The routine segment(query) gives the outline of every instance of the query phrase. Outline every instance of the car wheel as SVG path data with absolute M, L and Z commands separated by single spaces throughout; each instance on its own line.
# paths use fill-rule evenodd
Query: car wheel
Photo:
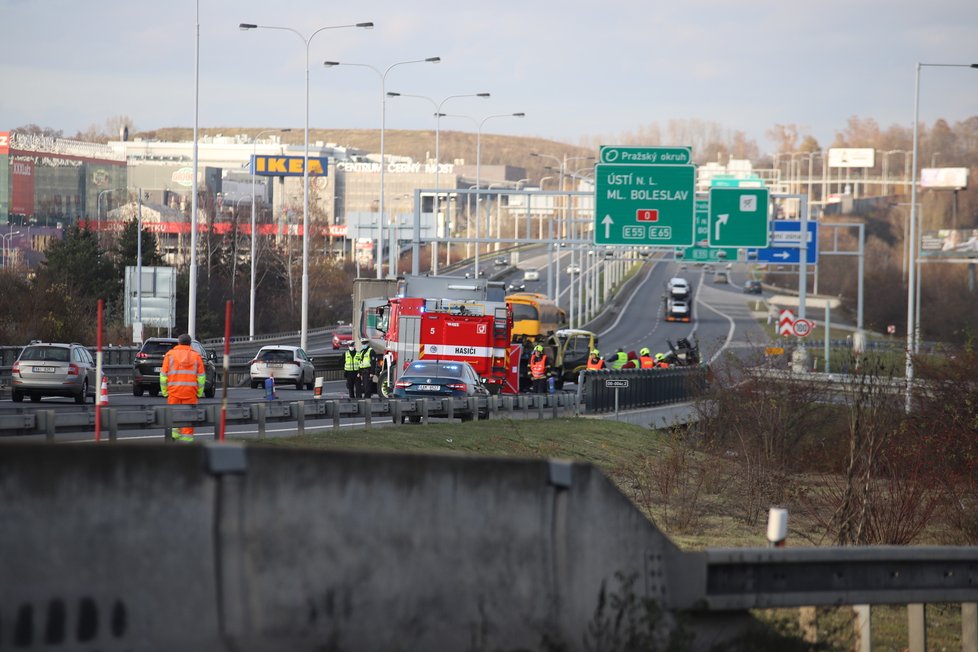
M 30 393 L 30 398 L 31 402 L 37 403 L 41 401 L 41 396 L 40 394 L 32 393 L 31 395 Z
M 135 384 L 133 386 L 133 395 L 137 397 L 142 397 L 144 393 L 144 389 L 141 385 Z
M 80 393 L 75 395 L 74 398 L 76 404 L 84 404 L 86 400 L 88 392 L 88 382 L 86 379 L 83 384 L 82 389 Z
M 315 390 L 315 376 L 314 373 L 312 377 L 310 380 L 307 384 L 306 386 L 306 390 L 311 391 Z
M 151 387 L 147 390 L 149 391 L 150 395 L 155 397 L 159 395 L 160 389 L 157 387 Z
M 20 392 L 16 390 L 15 389 L 12 393 L 12 401 L 15 402 L 22 402 L 24 397 L 23 393 Z
M 260 385 L 254 381 L 251 381 L 250 384 L 251 389 L 255 389 L 259 388 Z

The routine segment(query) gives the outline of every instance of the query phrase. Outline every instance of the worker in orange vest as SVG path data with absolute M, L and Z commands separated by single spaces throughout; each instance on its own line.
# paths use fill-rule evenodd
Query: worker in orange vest
M 529 360 L 529 369 L 534 393 L 544 394 L 548 393 L 548 361 L 543 346 L 538 344 L 534 349 Z
M 643 347 L 639 352 L 640 368 L 655 368 L 655 361 L 648 347 Z
M 666 358 L 665 354 L 660 352 L 655 354 L 655 368 L 669 368 L 669 364 Z
M 593 349 L 587 362 L 586 367 L 587 370 L 600 370 L 605 368 L 605 363 L 604 359 L 600 357 L 600 353 L 598 349 Z
M 192 339 L 189 334 L 181 334 L 178 338 L 178 343 L 165 354 L 160 374 L 160 385 L 161 395 L 166 398 L 169 404 L 197 404 L 199 398 L 203 396 L 206 382 L 206 372 L 202 357 L 191 345 Z M 180 428 L 172 428 L 171 434 L 174 440 L 189 442 L 194 440 L 194 429 L 191 425 Z

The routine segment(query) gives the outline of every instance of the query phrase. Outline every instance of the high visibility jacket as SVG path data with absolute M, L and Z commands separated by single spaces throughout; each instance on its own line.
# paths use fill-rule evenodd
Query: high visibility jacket
M 345 354 L 344 363 L 344 372 L 354 372 L 359 370 L 359 363 L 358 359 L 359 353 L 355 353 L 347 350 Z
M 160 386 L 162 390 L 179 399 L 194 399 L 203 392 L 206 382 L 206 373 L 204 363 L 200 355 L 189 345 L 183 345 L 177 344 L 165 354 L 160 374 Z
M 596 361 L 593 357 L 588 359 L 586 368 L 589 370 L 599 370 L 605 368 L 605 360 L 599 357 Z
M 538 354 L 534 353 L 531 357 L 529 362 L 529 366 L 532 378 L 543 378 L 546 374 L 547 369 L 546 354 Z
M 628 361 L 628 357 L 627 353 L 623 351 L 616 352 L 616 359 L 612 363 L 612 368 L 616 370 L 622 369 L 627 362 Z
M 362 350 L 358 354 L 360 358 L 359 363 L 359 369 L 363 370 L 372 368 L 373 364 L 373 350 L 369 347 Z
M 656 362 L 655 367 L 658 368 L 669 368 L 669 363 L 664 360 L 659 360 L 661 361 Z
M 655 367 L 655 359 L 651 356 L 640 356 L 639 361 L 640 359 L 640 368 L 651 368 Z

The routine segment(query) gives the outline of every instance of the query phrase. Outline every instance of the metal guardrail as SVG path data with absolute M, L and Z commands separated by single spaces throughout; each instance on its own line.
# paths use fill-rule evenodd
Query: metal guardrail
M 704 366 L 692 367 L 673 367 L 665 369 L 636 369 L 585 371 L 580 373 L 579 394 L 587 415 L 626 409 L 652 407 L 691 400 L 705 389 L 709 378 L 709 369 Z
M 226 413 L 226 423 L 231 424 L 254 424 L 258 426 L 258 437 L 264 437 L 266 422 L 297 422 L 296 434 L 303 435 L 307 420 L 332 420 L 333 427 L 338 428 L 343 418 L 363 419 L 368 428 L 375 419 L 388 419 L 397 424 L 410 417 L 424 424 L 431 418 L 451 418 L 474 419 L 480 416 L 492 417 L 520 412 L 527 416 L 556 418 L 571 413 L 577 415 L 579 411 L 576 394 L 569 392 L 551 394 L 432 399 L 386 400 L 313 399 L 298 401 L 269 401 L 229 404 Z M 120 429 L 160 429 L 168 440 L 173 426 L 213 427 L 216 435 L 220 422 L 220 404 L 209 403 L 201 405 L 164 405 L 121 407 L 102 406 L 101 421 L 109 439 L 114 439 Z M 96 407 L 92 405 L 69 411 L 65 410 L 19 408 L 15 411 L 0 412 L 0 440 L 6 435 L 44 435 L 49 441 L 55 441 L 59 433 L 94 432 Z

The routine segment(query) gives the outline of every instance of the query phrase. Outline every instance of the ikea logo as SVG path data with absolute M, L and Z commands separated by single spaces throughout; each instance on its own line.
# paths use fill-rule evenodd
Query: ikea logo
M 298 156 L 272 156 L 258 155 L 252 157 L 252 174 L 263 176 L 304 176 L 303 164 L 306 157 Z M 328 164 L 328 157 L 308 157 L 309 168 L 308 172 L 309 176 L 327 176 Z

